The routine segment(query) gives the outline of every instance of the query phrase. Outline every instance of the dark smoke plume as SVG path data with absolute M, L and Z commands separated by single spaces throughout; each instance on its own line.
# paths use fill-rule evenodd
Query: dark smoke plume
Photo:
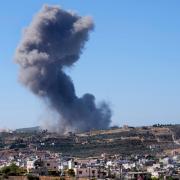
M 22 84 L 29 88 L 34 94 L 44 99 L 52 109 L 56 111 L 59 115 L 59 127 L 55 127 L 60 131 L 64 131 L 67 129 L 73 130 L 80 129 L 78 130 L 103 129 L 109 127 L 111 116 L 111 111 L 109 107 L 105 102 L 98 105 L 95 104 L 95 97 L 91 94 L 86 94 L 79 98 L 76 95 L 73 83 L 70 77 L 64 72 L 64 68 L 72 66 L 79 58 L 85 43 L 88 39 L 88 32 L 93 29 L 93 20 L 89 17 L 81 17 L 72 12 L 65 11 L 56 6 L 50 6 L 46 5 L 42 9 L 34 18 L 30 25 L 25 29 L 23 37 L 16 51 L 15 60 L 20 66 L 20 74 L 19 78 Z M 54 123 L 52 120 L 50 123 Z

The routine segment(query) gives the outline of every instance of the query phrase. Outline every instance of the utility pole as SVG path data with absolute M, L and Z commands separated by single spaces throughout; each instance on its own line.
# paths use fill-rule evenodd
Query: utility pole
M 122 180 L 122 164 L 119 165 L 120 173 L 120 180 Z
M 87 168 L 88 166 L 89 176 L 89 180 L 90 180 L 90 162 L 89 160 L 88 164 Z
M 89 180 L 90 180 L 90 167 L 88 167 L 89 171 Z

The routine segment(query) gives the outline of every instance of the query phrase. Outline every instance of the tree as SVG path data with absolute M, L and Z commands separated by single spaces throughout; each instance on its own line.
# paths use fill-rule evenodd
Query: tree
M 22 175 L 26 173 L 26 171 L 22 168 L 18 167 L 16 164 L 12 164 L 8 166 L 3 167 L 0 171 L 1 173 L 2 174 L 8 176 L 10 175 L 15 176 Z
M 68 169 L 67 173 L 68 173 L 69 176 L 74 177 L 75 175 L 75 173 L 73 169 Z
M 39 180 L 39 178 L 40 177 L 36 176 L 29 174 L 27 177 L 28 180 Z

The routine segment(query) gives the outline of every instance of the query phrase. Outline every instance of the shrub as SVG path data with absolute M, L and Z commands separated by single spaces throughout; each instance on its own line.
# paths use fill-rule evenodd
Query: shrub
M 39 180 L 39 178 L 40 177 L 36 176 L 29 174 L 27 177 L 28 180 Z
M 14 164 L 9 165 L 11 166 L 6 166 L 1 169 L 0 171 L 2 175 L 8 175 L 6 176 L 11 175 L 15 176 L 22 175 L 25 173 L 24 169 L 21 168 Z
M 75 173 L 73 169 L 68 169 L 67 173 L 68 173 L 69 176 L 74 177 L 75 175 Z

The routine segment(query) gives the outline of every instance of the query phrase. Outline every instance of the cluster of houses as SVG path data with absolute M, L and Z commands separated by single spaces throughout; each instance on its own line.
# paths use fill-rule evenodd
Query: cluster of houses
M 89 178 L 96 178 L 103 179 L 107 178 L 132 179 L 141 179 L 153 177 L 159 178 L 162 177 L 171 177 L 175 178 L 180 179 L 180 153 L 174 153 L 171 155 L 159 155 L 155 156 L 149 155 L 134 155 L 125 157 L 118 155 L 111 156 L 107 154 L 103 154 L 99 157 L 87 158 L 81 159 L 83 158 L 68 157 L 58 153 L 52 153 L 48 151 L 22 152 L 9 151 L 9 152 L 0 153 L 0 168 L 15 163 L 16 165 L 26 169 L 28 173 L 39 175 L 49 175 L 49 173 L 54 174 L 61 176 L 65 176 L 68 170 L 71 170 L 73 176 L 80 178 L 84 177 Z

